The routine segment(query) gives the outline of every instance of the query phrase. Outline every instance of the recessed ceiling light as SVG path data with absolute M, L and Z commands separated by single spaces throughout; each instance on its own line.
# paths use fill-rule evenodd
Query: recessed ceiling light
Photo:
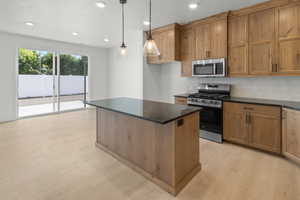
M 108 38 L 104 38 L 104 42 L 109 42 L 110 40 Z
M 190 3 L 189 6 L 190 9 L 197 9 L 198 7 L 198 3 Z
M 142 23 L 146 26 L 149 26 L 150 24 L 150 22 L 149 21 L 145 21 Z
M 80 35 L 76 32 L 73 32 L 72 34 L 73 36 L 77 36 Z
M 96 4 L 97 7 L 101 8 L 105 8 L 107 6 L 106 2 L 102 1 L 97 1 Z
M 32 22 L 25 22 L 25 25 L 30 26 L 34 26 L 34 23 Z

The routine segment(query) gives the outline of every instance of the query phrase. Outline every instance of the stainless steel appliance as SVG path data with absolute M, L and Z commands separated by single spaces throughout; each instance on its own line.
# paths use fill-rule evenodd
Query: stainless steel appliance
M 225 77 L 226 75 L 226 65 L 225 58 L 221 58 L 219 59 L 213 59 L 203 60 L 193 61 L 192 64 L 192 75 L 198 77 Z
M 194 106 L 199 106 L 204 109 L 200 112 L 200 137 L 206 139 L 217 142 L 222 143 L 223 139 L 223 99 L 230 96 L 230 91 L 231 87 L 227 84 L 201 84 L 198 89 L 198 93 L 195 93 L 188 96 L 188 104 Z

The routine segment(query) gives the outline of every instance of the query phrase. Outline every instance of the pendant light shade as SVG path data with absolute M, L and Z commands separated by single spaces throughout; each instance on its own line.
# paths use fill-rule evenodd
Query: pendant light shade
M 160 54 L 160 52 L 155 42 L 152 37 L 152 2 L 153 1 L 149 0 L 150 1 L 149 5 L 150 9 L 149 18 L 149 31 L 147 37 L 147 39 L 144 46 L 144 56 L 148 57 L 152 57 L 159 56 Z
M 149 37 L 145 43 L 144 48 L 144 56 L 147 57 L 159 56 L 160 54 L 160 52 L 154 40 L 150 38 Z
M 124 23 L 124 4 L 128 3 L 127 2 L 127 0 L 120 0 L 120 4 L 122 5 L 122 43 L 120 47 L 120 54 L 123 56 L 127 54 L 127 47 L 125 43 L 125 38 Z

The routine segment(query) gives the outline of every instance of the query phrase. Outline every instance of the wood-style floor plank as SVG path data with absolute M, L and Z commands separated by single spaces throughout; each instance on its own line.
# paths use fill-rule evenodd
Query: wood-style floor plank
M 173 197 L 143 177 L 117 161 L 113 158 L 95 147 L 96 122 L 94 109 L 22 120 L 0 124 L 0 199 L 7 200 L 80 200 L 84 199 L 93 200 L 177 200 L 296 200 L 300 200 L 300 166 L 280 157 L 231 144 L 218 144 L 201 140 L 201 161 L 203 169 L 176 198 Z

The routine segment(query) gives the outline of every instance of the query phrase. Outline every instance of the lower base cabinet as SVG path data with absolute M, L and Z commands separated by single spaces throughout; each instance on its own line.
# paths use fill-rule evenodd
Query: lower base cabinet
M 228 141 L 253 147 L 263 150 L 271 152 L 281 154 L 281 107 L 271 106 L 266 106 L 247 104 L 225 102 L 224 105 L 223 115 L 224 123 L 223 121 L 224 131 L 224 139 Z
M 300 163 L 300 111 L 293 110 L 289 109 L 283 109 L 283 120 L 282 118 L 283 124 L 283 132 L 282 149 L 282 153 L 287 157 L 299 163 Z
M 187 105 L 187 98 L 183 97 L 175 97 L 175 104 Z

